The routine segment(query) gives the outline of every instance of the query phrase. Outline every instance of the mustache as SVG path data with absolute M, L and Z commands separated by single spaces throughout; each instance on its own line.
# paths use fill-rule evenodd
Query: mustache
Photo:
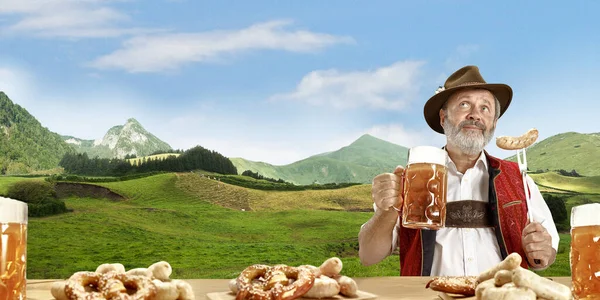
M 484 131 L 487 129 L 486 126 L 481 123 L 477 121 L 469 120 L 465 120 L 459 124 L 459 128 L 463 128 L 466 126 L 475 126 L 478 128 L 483 130 Z

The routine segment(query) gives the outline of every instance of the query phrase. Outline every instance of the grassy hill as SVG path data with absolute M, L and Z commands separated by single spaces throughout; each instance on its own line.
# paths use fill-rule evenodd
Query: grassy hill
M 578 193 L 600 194 L 600 176 L 582 177 L 577 177 L 563 176 L 553 172 L 545 172 L 547 173 L 535 174 L 530 174 L 530 175 L 538 185 L 546 187 L 554 188 L 554 189 L 570 191 Z
M 239 158 L 230 158 L 240 174 L 247 169 L 269 178 L 280 179 L 297 184 L 305 185 L 315 182 L 319 183 L 344 182 L 370 183 L 375 176 L 384 172 L 391 172 L 398 165 L 406 165 L 408 149 L 368 135 L 363 135 L 353 143 L 336 151 L 320 154 L 283 166 L 277 166 L 261 162 L 254 162 Z
M 344 273 L 349 275 L 376 276 L 397 274 L 397 258 L 391 257 L 381 264 L 371 267 L 361 267 L 357 257 L 357 237 L 360 226 L 372 213 L 323 210 L 314 210 L 309 206 L 299 210 L 295 195 L 278 198 L 291 206 L 281 205 L 282 210 L 263 208 L 252 211 L 242 211 L 213 204 L 216 192 L 212 192 L 219 183 L 193 174 L 177 174 L 170 173 L 135 180 L 100 184 L 129 197 L 126 201 L 113 201 L 85 198 L 68 198 L 65 203 L 75 212 L 44 218 L 31 218 L 29 223 L 28 278 L 63 278 L 79 270 L 93 270 L 99 264 L 109 262 L 121 262 L 128 268 L 147 266 L 158 260 L 170 261 L 174 269 L 174 278 L 232 278 L 244 268 L 253 263 L 319 264 L 328 257 L 335 255 L 341 257 L 345 264 Z M 327 198 L 328 191 L 312 191 L 314 198 Z M 193 190 L 189 186 L 199 184 L 203 187 Z M 250 197 L 250 204 L 261 199 Z M 230 191 L 236 191 L 235 187 L 225 187 Z
M 527 159 L 529 169 L 533 171 L 540 170 L 554 170 L 563 169 L 568 171 L 575 170 L 581 175 L 590 176 L 596 176 L 600 175 L 600 148 L 600 133 L 583 134 L 574 132 L 567 132 L 550 137 L 539 142 L 527 149 Z M 510 156 L 508 160 L 516 161 L 516 156 Z
M 127 197 L 125 201 L 85 198 L 66 198 L 66 204 L 74 212 L 45 218 L 29 218 L 28 278 L 64 278 L 79 270 L 94 270 L 100 263 L 121 262 L 128 268 L 145 267 L 159 260 L 169 261 L 174 269 L 174 278 L 233 278 L 246 266 L 256 263 L 297 265 L 302 264 L 318 264 L 332 256 L 341 257 L 344 264 L 343 273 L 352 277 L 398 276 L 398 256 L 393 254 L 377 265 L 365 267 L 359 263 L 357 235 L 361 225 L 371 217 L 370 185 L 366 184 L 333 190 L 323 190 L 290 192 L 254 190 L 231 185 L 194 173 L 168 173 L 127 181 L 97 183 Z M 597 192 L 597 177 L 581 183 L 579 178 L 548 174 L 532 174 L 534 178 L 546 180 L 545 184 L 569 186 L 579 191 Z M 562 234 L 557 263 L 547 270 L 540 273 L 546 276 L 569 276 L 569 234 Z M 568 194 L 566 199 L 568 212 L 573 205 L 591 202 L 600 202 L 600 194 Z M 39 178 L 0 177 L 0 195 L 16 180 L 42 180 Z

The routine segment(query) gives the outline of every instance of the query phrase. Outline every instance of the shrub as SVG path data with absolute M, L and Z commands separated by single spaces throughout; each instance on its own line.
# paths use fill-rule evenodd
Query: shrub
M 45 181 L 19 181 L 8 187 L 7 197 L 23 201 L 28 203 L 28 217 L 39 217 L 52 215 L 62 213 L 68 211 L 64 202 L 56 198 L 56 192 L 52 183 Z
M 51 199 L 40 203 L 28 204 L 28 217 L 40 217 L 53 215 L 61 213 L 67 212 L 68 210 L 64 202 L 58 199 Z
M 33 181 L 20 181 L 16 182 L 8 188 L 7 192 L 7 196 L 11 198 L 26 202 L 31 204 L 36 203 L 40 203 L 52 199 L 56 199 L 56 195 L 54 187 L 51 183 L 44 181 Z
M 564 199 L 562 197 L 556 196 L 549 194 L 544 194 L 544 198 L 551 212 L 553 219 L 555 223 L 561 223 L 567 219 L 568 215 Z
M 570 170 L 570 172 L 563 169 L 559 169 L 558 172 L 560 175 L 572 177 L 582 177 L 581 175 L 577 173 L 577 171 L 573 169 L 571 172 Z

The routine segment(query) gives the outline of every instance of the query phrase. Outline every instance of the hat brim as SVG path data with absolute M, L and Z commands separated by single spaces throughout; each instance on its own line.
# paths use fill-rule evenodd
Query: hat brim
M 487 84 L 475 84 L 455 87 L 447 89 L 431 97 L 426 103 L 424 107 L 424 116 L 427 123 L 433 130 L 439 133 L 444 133 L 444 131 L 440 121 L 439 112 L 443 105 L 452 93 L 462 89 L 486 89 L 496 96 L 500 104 L 500 117 L 504 114 L 511 102 L 513 94 L 512 88 L 505 84 L 485 83 Z

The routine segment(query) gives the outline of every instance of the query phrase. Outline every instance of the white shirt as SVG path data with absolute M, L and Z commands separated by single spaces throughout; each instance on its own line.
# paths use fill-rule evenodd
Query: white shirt
M 437 231 L 431 272 L 430 276 L 476 276 L 497 264 L 502 260 L 494 228 L 442 228 Z M 457 171 L 456 167 L 449 157 L 446 162 L 448 170 L 447 201 L 472 200 L 480 200 L 488 203 L 489 177 L 487 160 L 483 151 L 474 167 L 470 168 L 463 174 Z M 558 249 L 559 237 L 551 213 L 542 196 L 537 186 L 528 175 L 526 179 L 531 192 L 531 210 L 534 221 L 541 223 L 552 237 L 552 247 L 556 250 Z M 401 223 L 400 217 L 393 232 L 392 251 L 397 247 L 397 230 Z

